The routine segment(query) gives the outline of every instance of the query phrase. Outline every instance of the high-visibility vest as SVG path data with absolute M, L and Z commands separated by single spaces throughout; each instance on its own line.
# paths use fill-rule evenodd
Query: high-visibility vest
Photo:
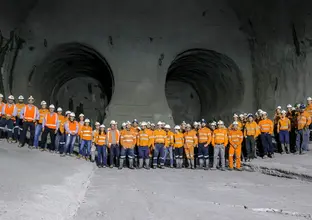
M 259 122 L 260 131 L 263 133 L 268 133 L 273 134 L 273 122 L 269 119 L 264 119 Z
M 107 140 L 108 144 L 112 144 L 112 139 L 113 141 L 112 135 L 112 131 L 110 130 L 112 129 L 108 130 L 107 135 Z M 115 131 L 115 136 L 116 144 L 119 144 L 119 140 L 120 134 L 119 130 L 115 129 L 117 130 L 113 130 Z
M 36 108 L 33 104 L 30 109 L 29 105 L 26 105 L 24 108 L 24 120 L 28 122 L 34 121 L 36 118 Z
M 16 106 L 15 104 L 14 104 L 4 104 L 4 112 L 6 116 L 10 116 L 11 118 L 13 115 L 14 110 L 15 112 Z
M 101 134 L 97 133 L 97 135 L 95 139 L 95 141 L 96 145 L 101 146 L 105 145 L 106 143 L 106 133 L 104 132 Z
M 198 141 L 196 134 L 194 131 L 188 131 L 190 132 L 185 132 L 184 135 L 184 139 L 185 147 L 195 147 L 193 146 L 197 145 Z
M 138 135 L 137 138 L 137 145 L 142 147 L 147 146 L 149 146 L 151 142 L 150 136 L 151 136 L 148 130 L 146 129 L 142 130 L 141 130 Z
M 230 130 L 229 133 L 228 137 L 229 139 L 230 144 L 233 145 L 241 145 L 243 140 L 243 134 L 241 130 Z
M 153 132 L 154 142 L 155 144 L 159 143 L 164 144 L 167 142 L 166 139 L 167 138 L 166 135 L 167 137 L 166 131 L 162 130 L 156 130 Z
M 17 117 L 20 117 L 20 113 L 21 111 L 25 106 L 25 104 L 23 103 L 18 103 L 16 104 L 17 110 Z
M 130 130 L 127 130 L 123 132 L 121 136 L 120 134 L 120 141 L 121 145 L 125 148 L 131 148 L 135 146 L 136 142 L 136 133 Z
M 40 109 L 39 112 L 39 116 L 40 114 L 39 119 L 39 124 L 42 124 L 44 117 L 45 119 L 46 114 L 50 113 L 49 112 L 49 110 L 47 109 Z
M 214 129 L 212 140 L 212 145 L 214 146 L 219 144 L 223 144 L 225 147 L 228 143 L 228 138 L 227 131 L 225 129 L 219 128 L 215 130 Z
M 209 128 L 205 127 L 198 130 L 198 141 L 199 143 L 210 144 L 211 140 L 211 132 Z
M 184 137 L 183 133 L 177 132 L 179 133 L 175 133 L 174 136 L 174 147 L 177 148 L 182 148 L 184 145 Z
M 80 136 L 82 140 L 86 140 L 88 141 L 92 140 L 92 130 L 91 126 L 84 126 L 82 128 L 81 127 Z
M 51 115 L 49 112 L 47 115 L 46 113 L 45 120 L 45 126 L 51 129 L 56 129 L 57 124 L 58 120 L 58 116 L 57 113 L 53 113 L 51 117 Z
M 279 130 L 282 131 L 287 131 L 291 129 L 291 124 L 290 120 L 286 117 L 284 118 L 280 118 L 280 120 L 278 122 Z
M 76 131 L 78 124 L 78 122 L 76 121 L 71 121 L 73 122 L 70 121 L 65 122 L 68 123 L 68 128 L 71 133 Z

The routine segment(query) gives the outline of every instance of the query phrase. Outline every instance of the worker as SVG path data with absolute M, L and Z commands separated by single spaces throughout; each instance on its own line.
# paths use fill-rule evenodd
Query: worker
M 73 156 L 73 153 L 75 141 L 77 137 L 79 129 L 79 124 L 76 120 L 75 122 L 75 113 L 71 112 L 69 115 L 69 120 L 66 121 L 64 125 L 66 137 L 66 140 L 63 152 L 61 152 L 60 156 L 63 157 L 64 157 L 68 154 L 69 156 Z
M 119 143 L 120 133 L 118 129 L 117 128 L 117 122 L 113 120 L 110 123 L 110 128 L 107 132 L 106 144 L 109 150 L 110 154 L 110 168 L 113 168 L 114 166 L 114 160 L 116 160 L 116 164 L 115 164 L 117 167 L 117 162 L 119 158 L 120 154 L 120 148 Z
M 260 133 L 261 142 L 263 149 L 263 154 L 264 152 L 263 158 L 267 158 L 268 157 L 272 158 L 274 155 L 273 145 L 272 142 L 272 138 L 274 127 L 272 120 L 268 119 L 267 114 L 267 112 L 262 112 L 262 120 L 258 123 L 260 129 L 261 135 Z
M 62 115 L 62 108 L 58 107 L 57 109 L 58 123 L 59 124 L 55 137 L 55 152 L 57 153 L 61 152 L 64 148 L 65 142 L 65 134 L 64 130 L 65 130 L 64 126 L 66 121 L 67 121 L 67 118 Z M 66 113 L 68 113 L 67 111 Z
M 177 169 L 181 169 L 183 165 L 183 161 L 184 145 L 184 136 L 182 132 L 181 131 L 181 127 L 178 125 L 177 124 L 174 128 L 174 136 L 173 134 L 174 140 L 174 146 L 173 144 L 175 155 L 176 163 L 176 167 Z
M 296 124 L 295 109 L 291 104 L 288 104 L 287 106 L 287 110 L 286 117 L 290 120 L 291 124 L 291 129 L 289 135 L 289 152 L 295 152 L 296 146 Z
M 218 128 L 213 131 L 212 138 L 212 144 L 214 147 L 214 155 L 213 166 L 212 170 L 214 170 L 217 168 L 218 160 L 217 162 L 218 155 L 220 158 L 221 166 L 221 170 L 224 171 L 225 171 L 225 147 L 227 146 L 228 142 L 228 136 L 227 131 L 223 128 L 224 126 L 224 122 L 220 120 L 217 122 Z
M 152 132 L 152 131 L 147 128 L 147 123 L 143 121 L 141 124 L 141 130 L 138 134 L 137 137 L 137 141 L 139 160 L 139 164 L 138 168 L 141 169 L 143 166 L 145 161 L 145 167 L 146 169 L 150 169 L 150 165 L 149 156 L 150 147 L 152 144 L 153 139 Z
M 205 169 L 208 169 L 209 167 L 209 145 L 211 142 L 212 137 L 210 129 L 206 127 L 207 124 L 205 120 L 203 118 L 201 121 L 201 129 L 198 130 L 198 151 L 199 167 L 201 170 L 204 166 L 205 163 Z
M 136 137 L 137 136 L 140 130 L 139 123 L 137 119 L 135 119 L 132 121 L 132 125 L 130 129 L 130 130 L 135 133 Z M 137 144 L 134 148 L 134 159 L 133 157 L 134 162 L 134 166 L 137 167 L 138 167 L 138 147 Z
M 239 118 L 237 114 L 234 114 L 233 117 L 233 122 L 237 122 L 238 124 L 238 129 L 241 130 L 243 129 L 243 125 L 241 121 L 240 122 Z M 229 130 L 232 129 L 232 125 L 233 127 L 232 123 L 229 127 Z
M 310 116 L 310 119 L 312 119 L 312 98 L 310 97 L 308 97 L 307 100 L 307 106 L 305 110 Z M 312 131 L 311 133 L 312 129 L 312 124 L 310 124 L 309 127 L 308 136 L 309 134 L 309 140 L 312 140 Z M 309 150 L 309 148 L 306 149 Z
M 84 126 L 85 122 L 84 114 L 80 113 L 82 114 L 79 114 L 78 119 L 79 117 L 79 123 L 78 121 L 79 127 L 78 135 L 77 137 L 77 141 L 80 147 L 81 142 L 81 138 L 80 134 L 83 126 Z
M 254 120 L 254 118 L 252 114 L 248 115 L 248 120 L 245 125 L 244 131 L 245 143 L 247 151 L 247 161 L 249 162 L 253 159 L 255 158 L 256 152 L 255 154 L 256 148 L 255 149 L 256 142 L 256 138 L 259 136 L 260 132 L 259 128 L 257 124 Z
M 124 161 L 128 156 L 129 167 L 130 169 L 134 169 L 134 164 L 133 166 L 134 160 L 134 148 L 136 144 L 136 138 L 137 136 L 134 130 L 131 130 L 131 123 L 127 123 L 126 125 L 126 129 L 120 136 L 120 140 L 121 148 L 119 165 L 118 169 L 122 169 L 123 167 Z
M 229 169 L 230 171 L 233 170 L 233 164 L 234 154 L 236 159 L 235 165 L 236 170 L 241 171 L 241 150 L 243 139 L 243 132 L 239 129 L 239 125 L 237 121 L 235 121 L 231 124 L 233 125 L 231 129 L 229 131 L 228 138 L 230 146 L 229 149 Z M 246 123 L 246 124 L 251 122 L 250 121 Z M 249 117 L 247 116 L 247 118 L 251 118 Z
M 41 150 L 44 151 L 45 151 L 46 141 L 47 143 L 47 137 L 49 133 L 51 141 L 50 148 L 50 152 L 55 152 L 55 135 L 56 135 L 60 125 L 58 117 L 58 114 L 54 112 L 55 108 L 55 107 L 52 103 L 49 107 L 49 113 L 46 114 L 43 120 L 42 125 L 42 131 L 41 146 Z
M 95 135 L 94 138 L 94 142 L 97 149 L 98 154 L 97 159 L 97 166 L 100 168 L 105 168 L 107 165 L 107 153 L 106 138 L 105 125 L 95 125 L 99 127 L 99 130 L 93 133 Z
M 194 158 L 194 148 L 197 147 L 198 143 L 198 139 L 195 132 L 192 129 L 191 131 L 191 126 L 192 125 L 188 124 L 185 126 L 184 141 L 184 149 L 188 163 L 188 168 L 195 169 Z
M 239 116 L 239 120 L 243 125 L 245 122 L 245 118 L 244 114 L 240 114 Z M 219 127 L 219 126 L 218 125 L 218 127 Z
M 16 104 L 17 110 L 17 114 L 15 123 L 14 132 L 14 139 L 16 143 L 19 138 L 20 134 L 22 130 L 22 119 L 20 119 L 20 113 L 23 107 L 24 109 L 25 105 L 24 102 L 24 98 L 21 94 L 18 98 L 18 103 Z
M 164 149 L 167 145 L 166 131 L 162 129 L 162 126 L 163 124 L 160 120 L 157 124 L 157 130 L 156 128 L 153 132 L 153 140 L 152 144 L 153 148 L 153 169 L 156 169 L 157 165 L 158 164 L 159 164 L 159 168 L 164 169 L 164 161 L 165 151 Z M 159 160 L 158 162 L 158 158 L 159 156 Z
M 164 159 L 165 157 L 165 163 L 168 155 L 169 155 L 169 162 L 170 168 L 173 168 L 173 147 L 174 141 L 173 137 L 174 133 L 170 130 L 171 128 L 172 127 L 168 124 L 167 124 L 164 126 L 165 132 L 166 130 L 167 144 L 165 148 L 165 154 Z
M 0 120 L 1 122 L 2 115 L 2 111 L 3 105 L 6 103 L 3 102 L 3 98 L 4 98 L 3 94 L 0 94 Z M 0 125 L 0 130 L 4 130 L 3 129 Z M 0 135 L 3 135 L 3 133 L 2 131 Z M 0 139 L 4 137 L 0 136 Z
M 45 101 L 41 101 L 41 108 L 39 110 L 39 120 L 37 121 L 35 129 L 34 144 L 35 149 L 38 149 L 39 147 L 39 138 L 41 134 L 42 130 L 42 123 L 45 116 L 49 111 L 47 108 L 47 103 Z
M 274 124 L 274 128 L 273 132 L 276 143 L 276 147 L 280 152 L 281 148 L 281 144 L 279 140 L 279 136 L 277 132 L 277 130 L 278 122 L 281 117 L 281 113 L 282 109 L 281 106 L 277 106 L 276 110 L 275 111 L 273 122 Z
M 151 128 L 150 128 L 153 132 L 155 130 L 156 126 L 154 123 L 151 123 Z
M 290 121 L 286 116 L 287 111 L 283 110 L 281 112 L 281 117 L 278 122 L 277 128 L 277 132 L 279 136 L 279 140 L 281 144 L 281 154 L 283 154 L 286 152 L 288 155 L 290 150 L 289 145 L 289 134 L 291 130 L 291 123 Z
M 301 104 L 300 107 L 299 114 L 297 117 L 297 127 L 296 134 L 297 132 L 296 139 L 296 145 L 297 149 L 296 150 L 296 154 L 305 154 L 305 151 L 307 151 L 307 149 L 306 145 L 308 145 L 308 138 L 307 131 L 309 126 L 311 122 L 310 115 L 305 110 L 306 106 L 303 104 Z
M 5 128 L 6 125 L 7 127 L 8 137 L 8 141 L 9 143 L 13 143 L 13 138 L 12 134 L 17 114 L 17 108 L 15 104 L 14 103 L 14 96 L 10 95 L 8 98 L 8 102 L 9 103 L 1 105 L 3 106 L 1 110 L 2 119 L 1 120 L 1 128 L 0 132 L 3 132 Z M 2 136 L 1 134 L 0 136 Z
M 92 128 L 90 125 L 90 121 L 89 119 L 85 119 L 84 121 L 84 125 L 80 128 L 80 145 L 78 158 L 83 158 L 88 161 L 90 160 L 91 151 L 92 139 L 93 141 L 92 132 Z
M 23 128 L 22 132 L 20 136 L 20 142 L 18 146 L 19 147 L 23 147 L 25 144 L 26 138 L 26 134 L 29 127 L 30 131 L 29 148 L 32 149 L 33 149 L 35 130 L 35 126 L 37 121 L 39 121 L 40 115 L 39 116 L 39 111 L 37 107 L 33 105 L 35 101 L 33 97 L 31 95 L 28 99 L 28 104 L 21 110 L 20 117 L 23 121 Z
M 186 123 L 187 122 L 183 121 L 180 126 L 181 128 L 181 132 L 184 133 L 186 129 Z

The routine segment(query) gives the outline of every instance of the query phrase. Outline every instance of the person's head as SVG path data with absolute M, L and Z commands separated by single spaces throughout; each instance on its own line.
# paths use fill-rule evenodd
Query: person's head
M 21 104 L 24 103 L 24 98 L 21 94 L 18 98 L 18 102 Z
M 174 128 L 175 133 L 179 133 L 181 131 L 181 127 L 178 125 L 177 124 Z
M 300 107 L 300 111 L 301 113 L 304 112 L 304 111 L 306 107 L 304 104 L 301 104 Z
M 127 122 L 126 125 L 126 129 L 129 130 L 131 129 L 131 123 Z
M 210 123 L 210 128 L 213 130 L 217 129 L 216 128 L 217 123 L 214 121 Z
M 75 113 L 71 112 L 69 115 L 69 119 L 70 121 L 74 121 L 75 117 Z
M 206 127 L 207 123 L 205 119 L 202 119 L 201 122 L 201 126 L 202 128 Z
M 151 123 L 151 129 L 154 130 L 155 128 L 155 124 L 153 123 Z
M 89 126 L 90 124 L 90 120 L 89 119 L 85 119 L 84 122 L 85 126 Z
M 240 114 L 239 117 L 240 121 L 244 121 L 244 117 L 245 119 L 244 114 Z
M 202 127 L 201 123 L 198 122 L 198 124 L 197 129 L 201 129 Z
M 281 106 L 277 106 L 276 111 L 277 114 L 280 114 L 281 112 Z
M 98 130 L 100 129 L 100 123 L 99 122 L 95 122 L 95 129 Z M 104 124 L 103 126 L 105 127 Z
M 309 106 L 312 102 L 312 98 L 310 97 L 308 97 L 307 99 L 307 103 Z
M 84 121 L 84 114 L 81 113 L 79 116 L 79 120 L 82 121 Z
M 187 131 L 187 132 L 191 130 L 191 125 L 190 124 L 186 124 L 185 127 L 185 131 Z
M 169 124 L 166 124 L 164 127 L 166 131 L 169 131 L 171 127 L 170 126 Z
M 132 123 L 133 125 L 133 127 L 137 127 L 138 125 L 138 120 L 136 119 L 134 119 Z
M 157 124 L 157 129 L 162 129 L 162 122 L 160 120 Z
M 62 115 L 62 108 L 58 107 L 57 110 L 57 114 Z
M 69 118 L 71 113 L 71 111 L 66 111 L 65 114 L 66 117 Z
M 151 123 L 149 122 L 147 122 L 147 126 L 146 126 L 149 130 L 151 127 Z
M 110 125 L 112 130 L 116 129 L 117 123 L 116 121 L 112 120 L 110 123 Z
M 11 94 L 8 98 L 8 102 L 9 104 L 13 104 L 14 100 L 14 96 L 12 95 Z
M 146 129 L 147 125 L 147 124 L 144 120 L 141 124 L 141 126 L 142 130 Z
M 102 133 L 106 132 L 105 131 L 105 125 L 101 124 L 103 125 L 98 125 L 99 128 Z M 96 126 L 97 126 L 97 125 L 96 124 Z
M 35 100 L 34 99 L 31 95 L 28 99 L 28 104 L 33 104 Z
M 238 121 L 238 115 L 236 114 L 233 115 L 233 120 L 236 121 Z
M 293 105 L 289 104 L 287 106 L 287 111 L 290 112 L 292 111 L 292 106 Z
M 55 107 L 52 103 L 49 107 L 49 112 L 52 113 L 54 112 L 55 108 Z
M 41 101 L 41 105 L 42 109 L 46 109 L 47 107 L 47 103 L 45 101 Z
M 4 98 L 3 94 L 0 94 L 0 102 L 4 101 L 3 100 L 3 96 Z
M 219 120 L 217 124 L 218 128 L 223 128 L 224 126 L 224 122 L 220 120 Z
M 239 122 L 235 121 L 232 123 L 232 128 L 233 130 L 237 130 L 238 128 L 238 123 Z
M 268 114 L 266 113 L 268 112 L 263 111 L 262 114 L 262 119 L 267 119 Z
M 195 122 L 193 122 L 193 128 L 196 129 L 198 128 L 198 124 L 195 120 Z
M 252 114 L 251 114 L 249 115 L 248 116 L 248 120 L 249 122 L 253 122 L 254 118 Z
M 183 121 L 180 126 L 181 128 L 181 130 L 185 130 L 186 124 L 186 123 L 187 122 Z
M 165 122 L 162 122 L 161 127 L 163 130 L 166 124 Z
M 286 112 L 287 111 L 283 110 L 281 112 L 282 117 L 284 118 L 286 116 Z

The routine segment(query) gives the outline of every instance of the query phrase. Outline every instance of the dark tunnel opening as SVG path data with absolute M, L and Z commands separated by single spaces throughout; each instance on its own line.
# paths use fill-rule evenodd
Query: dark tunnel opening
M 103 122 L 105 115 L 105 110 L 111 101 L 114 90 L 114 77 L 111 69 L 104 57 L 92 48 L 80 43 L 67 43 L 58 46 L 50 52 L 46 58 L 41 63 L 38 67 L 35 74 L 34 81 L 35 89 L 34 94 L 38 94 L 37 96 L 50 102 L 56 104 L 64 109 L 64 111 L 69 110 L 73 111 L 77 114 L 83 113 L 91 119 Z
M 212 50 L 202 49 L 190 49 L 177 55 L 169 67 L 166 78 L 165 91 L 168 104 L 172 112 L 173 119 L 176 124 L 186 121 L 191 122 L 204 118 L 208 120 L 219 118 L 224 112 L 228 112 L 227 109 L 231 109 L 237 106 L 242 102 L 244 94 L 244 84 L 241 72 L 236 64 L 232 59 L 225 55 Z

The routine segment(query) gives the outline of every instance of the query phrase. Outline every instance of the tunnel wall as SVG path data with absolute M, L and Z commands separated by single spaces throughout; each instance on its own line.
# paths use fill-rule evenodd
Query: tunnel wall
M 47 55 L 49 50 L 60 44 L 74 41 L 90 45 L 105 57 L 112 69 L 115 79 L 115 91 L 108 110 L 108 120 L 113 118 L 119 121 L 134 118 L 157 121 L 162 120 L 168 121 L 171 117 L 171 112 L 167 104 L 164 87 L 167 69 L 177 54 L 185 50 L 193 48 L 204 48 L 217 51 L 231 57 L 241 70 L 245 82 L 252 82 L 252 72 L 251 68 L 249 46 L 244 33 L 239 30 L 240 24 L 233 10 L 226 1 L 203 0 L 191 1 L 182 1 L 178 0 L 164 1 L 141 0 L 134 3 L 129 1 L 121 0 L 108 3 L 99 0 L 89 1 L 56 1 L 39 1 L 29 14 L 25 22 L 21 27 L 21 35 L 26 41 L 24 48 L 20 51 L 14 73 L 13 94 L 27 94 L 34 85 L 26 83 L 33 66 L 38 64 Z M 252 110 L 253 83 L 245 83 L 245 92 L 243 100 L 236 109 L 224 109 L 219 116 L 231 115 L 233 111 Z M 33 95 L 38 98 L 42 98 L 39 93 Z M 47 42 L 47 47 L 44 46 L 44 38 Z M 32 52 L 28 49 L 33 46 Z

